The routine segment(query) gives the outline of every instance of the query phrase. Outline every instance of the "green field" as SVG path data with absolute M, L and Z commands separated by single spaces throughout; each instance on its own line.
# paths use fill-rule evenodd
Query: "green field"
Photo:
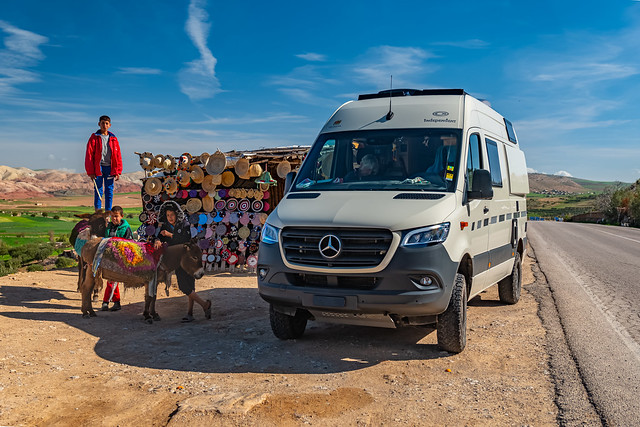
M 527 195 L 527 206 L 528 216 L 549 218 L 560 217 L 565 217 L 595 211 L 596 194 L 553 195 L 533 194 Z
M 51 209 L 44 211 L 40 209 L 27 211 L 25 210 L 20 210 L 20 216 L 13 216 L 11 210 L 5 210 L 4 213 L 0 213 L 0 239 L 5 242 L 8 246 L 17 246 L 31 242 L 47 242 L 52 232 L 55 238 L 68 238 L 68 236 L 79 219 L 73 216 L 75 213 L 92 212 L 93 208 L 67 207 L 69 208 Z M 138 208 L 124 208 L 125 218 L 130 225 L 134 232 L 140 225 L 138 218 L 140 211 Z M 43 212 L 46 212 L 47 216 L 42 216 Z M 59 219 L 54 219 L 54 216 L 59 216 Z M 133 218 L 127 218 L 130 214 Z

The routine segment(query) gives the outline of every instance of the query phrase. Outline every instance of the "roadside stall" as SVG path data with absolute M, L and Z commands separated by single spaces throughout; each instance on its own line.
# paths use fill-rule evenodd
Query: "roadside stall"
M 257 265 L 259 244 L 262 227 L 268 215 L 284 196 L 284 184 L 287 173 L 298 168 L 309 147 L 296 146 L 248 151 L 235 151 L 224 153 L 219 150 L 212 154 L 204 153 L 196 156 L 186 152 L 178 156 L 146 153 L 138 153 L 141 167 L 146 171 L 141 192 L 143 210 L 138 217 L 143 224 L 137 231 L 140 240 L 155 238 L 160 228 L 159 213 L 162 203 L 168 200 L 175 200 L 183 210 L 191 226 L 191 234 L 202 250 L 202 260 L 206 271 L 254 272 Z

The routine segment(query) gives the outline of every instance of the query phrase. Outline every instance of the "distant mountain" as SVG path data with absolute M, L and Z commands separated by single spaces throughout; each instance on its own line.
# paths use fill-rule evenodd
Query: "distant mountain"
M 47 197 L 81 195 L 90 195 L 93 191 L 93 185 L 90 179 L 84 174 L 72 173 L 64 171 L 51 169 L 43 170 L 32 170 L 24 167 L 16 168 L 0 165 L 0 198 L 22 200 L 37 197 Z M 115 184 L 116 192 L 121 193 L 139 191 L 142 185 L 140 179 L 144 177 L 144 171 L 122 174 L 122 176 Z
M 531 193 L 580 193 L 601 192 L 607 187 L 621 184 L 626 186 L 630 185 L 627 183 L 615 182 L 595 181 L 565 176 L 540 174 L 538 173 L 528 173 L 530 189 Z
M 36 197 L 48 197 L 82 195 L 90 195 L 93 191 L 93 186 L 90 179 L 84 174 L 72 173 L 61 170 L 48 169 L 44 170 L 32 170 L 24 167 L 16 168 L 0 165 L 0 198 L 21 200 Z M 616 182 L 610 182 L 592 181 L 565 176 L 530 173 L 529 177 L 530 191 L 538 193 L 577 193 L 600 192 L 607 186 L 620 184 Z M 123 174 L 116 184 L 116 192 L 122 193 L 139 191 L 142 185 L 141 179 L 144 175 L 144 171 Z

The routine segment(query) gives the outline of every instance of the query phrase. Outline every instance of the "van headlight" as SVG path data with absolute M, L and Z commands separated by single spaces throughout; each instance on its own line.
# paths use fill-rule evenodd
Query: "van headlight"
M 278 243 L 279 239 L 278 237 L 279 233 L 279 229 L 266 223 L 265 223 L 261 233 L 261 241 L 266 244 L 273 244 Z
M 406 231 L 402 241 L 401 246 L 408 247 L 429 246 L 444 242 L 448 235 L 450 227 L 450 222 L 431 226 L 408 231 Z

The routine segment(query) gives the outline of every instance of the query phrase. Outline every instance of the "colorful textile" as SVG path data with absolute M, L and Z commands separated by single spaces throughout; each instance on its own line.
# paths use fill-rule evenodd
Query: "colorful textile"
M 162 250 L 155 250 L 152 244 L 145 242 L 139 242 L 118 238 L 105 238 L 100 242 L 95 255 L 92 270 L 94 278 L 99 268 L 135 278 L 137 282 L 149 283 L 148 294 L 152 297 L 156 295 L 157 285 L 157 269 L 162 260 Z
M 74 250 L 80 257 L 82 248 L 83 247 L 90 237 L 90 228 L 87 224 L 87 227 L 86 227 L 80 231 L 76 237 L 74 245 Z

